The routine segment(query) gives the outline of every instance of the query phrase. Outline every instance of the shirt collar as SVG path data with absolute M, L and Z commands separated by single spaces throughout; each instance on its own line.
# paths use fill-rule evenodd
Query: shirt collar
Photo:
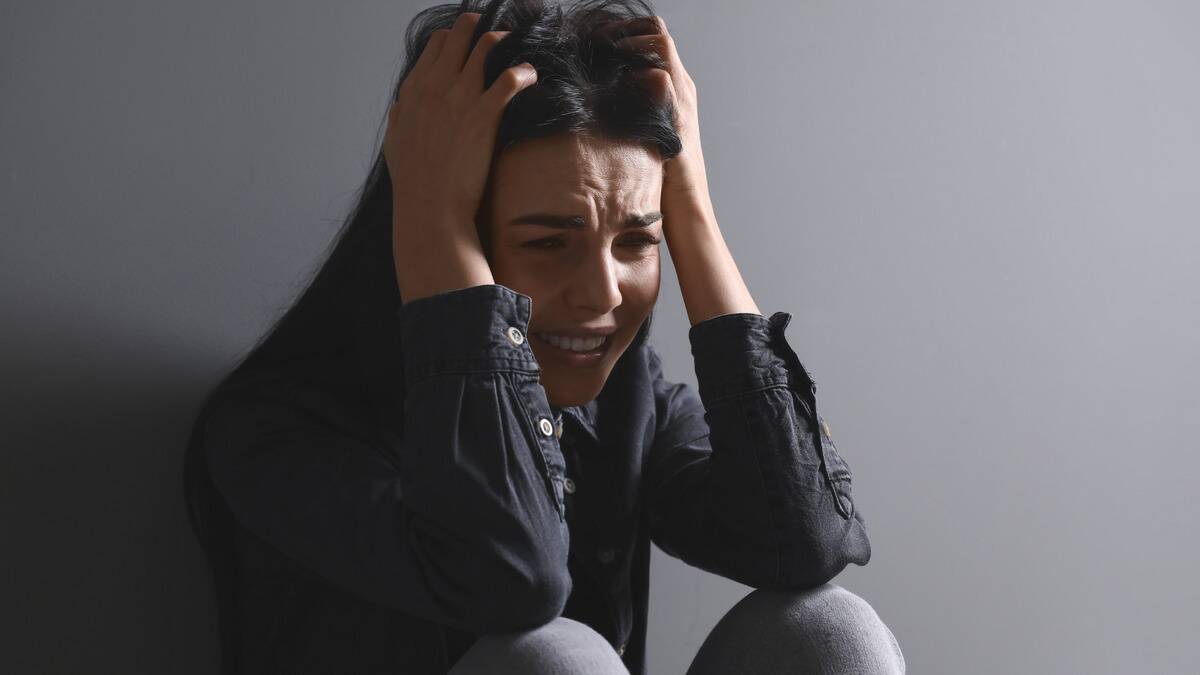
M 575 421 L 576 425 L 586 433 L 594 442 L 598 442 L 598 434 L 596 430 L 596 416 L 598 409 L 598 400 L 594 399 L 585 404 L 573 406 L 569 406 L 562 409 L 563 418 L 569 418 Z
M 598 434 L 596 430 L 596 417 L 598 409 L 598 401 L 594 399 L 585 404 L 562 407 L 551 404 L 550 408 L 556 423 L 570 419 L 594 441 L 598 441 Z

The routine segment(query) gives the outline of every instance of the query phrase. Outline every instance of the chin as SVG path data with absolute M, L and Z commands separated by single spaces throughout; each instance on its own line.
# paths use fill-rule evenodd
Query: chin
M 577 394 L 568 396 L 557 396 L 548 392 L 548 401 L 553 405 L 561 408 L 564 407 L 579 406 L 587 404 L 596 397 L 596 394 L 582 395 Z
M 587 404 L 597 397 L 605 384 L 618 356 L 610 354 L 607 360 L 594 368 L 584 369 L 543 365 L 540 380 L 546 391 L 549 402 L 558 407 L 567 407 Z
M 543 384 L 546 388 L 548 400 L 553 405 L 560 407 L 566 407 L 586 404 L 595 399 L 603 385 L 603 380 L 597 385 L 591 382 L 574 382 L 568 387 L 557 386 L 552 382 L 547 386 L 543 372 Z

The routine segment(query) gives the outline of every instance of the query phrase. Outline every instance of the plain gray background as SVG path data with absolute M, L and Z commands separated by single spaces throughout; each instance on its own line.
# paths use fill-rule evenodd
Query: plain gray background
M 1200 123 L 1200 8 L 1191 1 L 827 1 L 815 2 L 658 2 L 698 89 L 710 187 L 722 229 L 761 310 L 793 312 L 788 338 L 819 382 L 819 405 L 855 475 L 855 494 L 873 540 L 873 560 L 834 579 L 869 601 L 898 637 L 912 673 L 1195 673 L 1199 558 L 1196 480 L 1200 430 Z M 194 407 L 212 379 L 286 307 L 319 260 L 374 156 L 407 24 L 423 2 L 135 2 L 5 2 L 0 10 L 1 300 L 3 319 L 3 586 L 7 672 L 213 672 L 213 621 L 199 549 L 187 528 L 180 493 L 180 456 Z M 685 566 L 655 551 L 648 667 L 656 674 L 682 673 L 709 629 L 749 588 Z M 654 336 L 672 378 L 694 383 L 685 314 L 668 257 Z

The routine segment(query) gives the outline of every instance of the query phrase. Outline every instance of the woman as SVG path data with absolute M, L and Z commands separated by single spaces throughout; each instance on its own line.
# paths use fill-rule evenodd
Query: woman
M 871 554 L 862 516 L 851 501 L 851 476 L 815 407 L 815 385 L 782 334 L 791 314 L 760 315 L 721 237 L 708 196 L 696 114 L 696 92 L 660 19 L 641 1 L 629 0 L 554 6 L 531 1 L 437 6 L 419 14 L 408 32 L 407 64 L 395 91 L 380 155 L 328 259 L 298 301 L 207 398 L 192 432 L 186 481 L 193 520 L 214 570 L 225 673 L 644 673 L 650 541 L 689 564 L 755 587 L 710 633 L 689 673 L 903 672 L 903 658 L 890 632 L 864 599 L 828 582 L 849 563 L 865 565 Z M 659 247 L 669 245 L 687 308 L 699 387 L 670 383 L 647 336 L 659 288 Z

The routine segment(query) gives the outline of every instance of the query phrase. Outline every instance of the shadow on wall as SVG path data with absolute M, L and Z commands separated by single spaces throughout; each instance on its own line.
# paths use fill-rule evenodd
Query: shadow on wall
M 5 660 L 7 672 L 53 672 L 212 673 L 217 671 L 215 617 L 201 549 L 190 531 L 182 494 L 182 458 L 193 415 L 224 357 L 200 359 L 195 351 L 149 335 L 117 335 L 114 325 L 85 325 L 77 316 L 65 321 L 14 317 L 12 325 L 22 325 L 23 344 L 5 344 L 4 439 L 3 493 L 8 507 L 4 509 L 6 602 L 10 616 Z

